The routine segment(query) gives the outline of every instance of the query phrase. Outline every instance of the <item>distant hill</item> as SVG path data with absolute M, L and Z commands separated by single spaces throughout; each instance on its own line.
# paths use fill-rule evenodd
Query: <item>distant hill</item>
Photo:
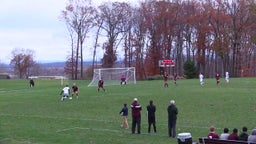
M 47 63 L 40 63 L 38 64 L 42 67 L 65 67 L 65 62 L 51 62 Z
M 65 67 L 66 63 L 64 62 L 50 62 L 48 63 L 40 63 L 40 66 L 43 67 Z M 86 67 L 92 65 L 92 61 L 88 61 L 90 62 L 84 62 L 84 66 Z

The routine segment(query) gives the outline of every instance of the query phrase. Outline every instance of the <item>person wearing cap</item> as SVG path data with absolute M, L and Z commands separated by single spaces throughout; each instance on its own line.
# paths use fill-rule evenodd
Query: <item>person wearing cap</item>
M 138 99 L 136 98 L 134 98 L 132 105 L 131 103 L 132 118 L 132 134 L 136 133 L 135 132 L 136 125 L 137 127 L 137 133 L 139 134 L 141 133 L 140 129 L 141 131 L 141 113 L 140 111 L 142 110 L 141 106 L 138 102 Z
M 171 99 L 170 104 L 167 109 L 168 113 L 168 129 L 169 137 L 175 138 L 176 136 L 176 123 L 178 111 L 178 109 L 175 104 L 175 102 L 176 101 L 172 100 Z

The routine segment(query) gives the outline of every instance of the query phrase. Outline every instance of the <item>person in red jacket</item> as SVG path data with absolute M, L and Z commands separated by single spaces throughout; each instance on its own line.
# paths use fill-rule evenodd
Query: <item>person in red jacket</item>
M 207 137 L 211 139 L 219 139 L 219 136 L 215 131 L 216 128 L 213 126 L 210 127 L 210 131 L 207 136 Z
M 142 110 L 141 106 L 138 102 L 138 99 L 136 98 L 134 98 L 132 105 L 131 103 L 132 118 L 132 134 L 136 133 L 135 132 L 136 125 L 137 127 L 137 133 L 139 134 L 141 133 L 140 129 L 141 131 L 141 110 Z
M 228 140 L 238 140 L 238 130 L 239 129 L 235 128 L 233 129 L 233 133 L 232 133 L 228 136 Z

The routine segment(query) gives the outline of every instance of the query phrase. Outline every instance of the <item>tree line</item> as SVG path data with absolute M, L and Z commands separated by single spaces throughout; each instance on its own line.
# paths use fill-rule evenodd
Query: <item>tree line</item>
M 135 66 L 138 79 L 145 79 L 146 77 L 159 74 L 159 70 L 158 61 L 164 59 L 170 59 L 175 61 L 176 65 L 170 72 L 175 72 L 180 76 L 184 75 L 184 71 L 183 66 L 186 61 L 190 61 L 194 62 L 198 72 L 202 72 L 207 77 L 213 77 L 217 71 L 223 75 L 225 71 L 229 71 L 233 77 L 248 76 L 256 76 L 256 71 L 255 66 L 256 58 L 255 51 L 256 33 L 255 29 L 256 25 L 256 4 L 254 0 L 205 0 L 201 1 L 189 0 L 184 0 L 160 1 L 152 0 L 141 2 L 137 6 L 133 6 L 129 3 L 121 2 L 104 3 L 96 7 L 90 4 L 90 1 L 84 0 L 70 0 L 66 7 L 62 12 L 62 19 L 66 24 L 70 35 L 71 45 L 71 53 L 67 59 L 66 71 L 74 80 L 79 77 L 83 78 L 83 53 L 89 51 L 83 49 L 83 45 L 89 43 L 94 43 L 93 52 L 93 69 L 95 65 L 95 57 L 99 49 L 103 50 L 104 54 L 101 60 L 102 67 L 114 67 L 117 57 L 118 51 L 123 51 L 122 60 L 125 67 Z M 87 41 L 86 38 L 90 31 L 95 34 L 95 42 Z M 105 37 L 106 41 L 99 47 L 99 37 Z
M 207 77 L 213 77 L 217 71 L 222 75 L 228 70 L 232 77 L 251 76 L 256 76 L 256 70 L 255 66 L 256 60 L 256 33 L 255 29 L 256 25 L 256 4 L 254 0 L 161 0 L 163 1 L 149 0 L 135 5 L 125 2 L 111 2 L 103 3 L 98 6 L 92 5 L 89 0 L 69 0 L 65 8 L 61 13 L 61 19 L 66 25 L 70 40 L 70 52 L 67 57 L 65 71 L 72 79 L 85 78 L 84 74 L 89 72 L 84 72 L 84 54 L 89 52 L 91 48 L 93 53 L 92 56 L 93 60 L 91 70 L 95 69 L 96 61 L 96 56 L 99 51 L 104 51 L 103 57 L 100 59 L 101 67 L 106 68 L 114 67 L 117 61 L 117 57 L 122 57 L 122 64 L 126 67 L 136 67 L 136 75 L 138 79 L 145 79 L 149 76 L 158 75 L 160 71 L 159 66 L 159 60 L 168 59 L 175 61 L 175 67 L 164 69 L 170 73 L 176 73 L 180 76 L 184 76 L 184 64 L 187 62 L 193 62 L 198 72 L 203 73 Z M 19 57 L 13 57 L 12 64 L 15 64 L 15 59 L 19 59 Z M 84 48 L 88 44 L 93 44 L 90 48 Z M 93 41 L 88 40 L 88 36 L 93 37 Z M 25 75 L 30 75 L 27 71 Z M 102 37 L 105 38 L 103 42 Z

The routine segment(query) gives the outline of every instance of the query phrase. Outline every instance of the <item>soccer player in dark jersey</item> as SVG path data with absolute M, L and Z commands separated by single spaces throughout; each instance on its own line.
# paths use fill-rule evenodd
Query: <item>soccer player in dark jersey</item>
M 31 78 L 29 84 L 30 82 L 30 86 L 31 88 L 34 87 L 35 83 L 34 85 L 34 80 L 32 79 Z
M 78 87 L 75 82 L 72 87 L 72 97 L 73 97 L 75 93 L 78 100 L 78 92 L 79 92 Z
M 101 87 L 101 90 L 102 88 L 105 93 L 104 84 L 104 83 L 103 79 L 100 79 L 98 82 L 98 93 Z
M 168 87 L 168 81 L 167 83 L 168 78 L 168 74 L 165 72 L 163 76 L 164 80 L 164 87 Z
M 177 83 L 176 84 L 177 78 L 177 73 L 174 73 L 173 78 L 175 86 Z
M 220 82 L 220 74 L 217 72 L 215 76 L 216 80 L 216 81 L 217 86 Z
M 124 75 L 122 75 L 120 84 L 122 87 L 123 84 L 126 85 L 126 79 Z

